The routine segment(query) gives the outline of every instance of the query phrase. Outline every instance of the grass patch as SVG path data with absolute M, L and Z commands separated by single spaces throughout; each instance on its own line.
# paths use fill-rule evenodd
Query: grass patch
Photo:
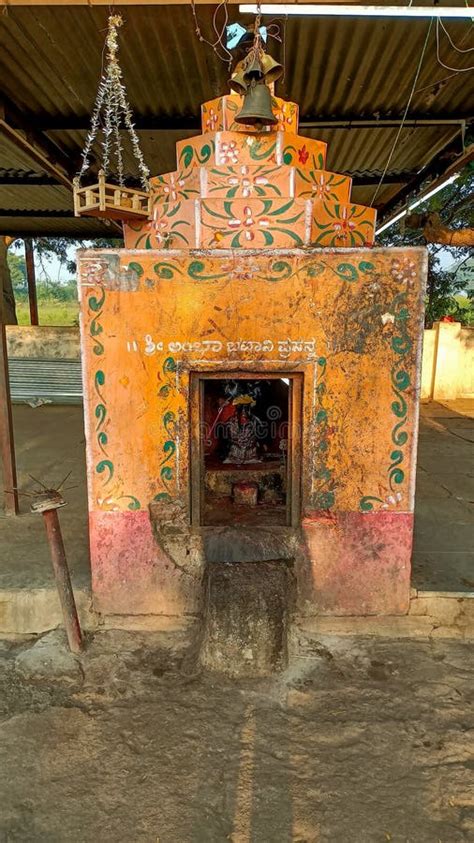
M 38 304 L 39 324 L 45 326 L 67 326 L 78 325 L 79 313 L 79 305 L 77 301 L 64 302 L 52 300 L 43 300 L 39 299 Z M 29 305 L 28 301 L 21 301 L 17 303 L 16 310 L 19 325 L 30 325 L 30 318 Z

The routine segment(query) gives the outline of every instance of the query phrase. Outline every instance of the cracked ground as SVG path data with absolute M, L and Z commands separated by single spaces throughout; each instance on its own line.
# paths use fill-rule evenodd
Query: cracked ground
M 86 653 L 77 660 L 66 651 L 62 632 L 54 631 L 31 643 L 2 643 L 0 663 L 0 699 L 2 723 L 0 733 L 0 841 L 96 843 L 186 843 L 190 841 L 284 841 L 346 843 L 398 842 L 445 843 L 474 840 L 474 645 L 465 642 L 317 637 L 280 677 L 256 681 L 234 681 L 198 669 L 183 640 L 156 633 L 102 632 L 89 641 Z

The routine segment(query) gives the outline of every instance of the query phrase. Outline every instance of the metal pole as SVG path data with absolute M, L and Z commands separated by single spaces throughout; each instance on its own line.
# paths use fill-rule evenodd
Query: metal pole
M 13 427 L 8 365 L 8 360 L 5 325 L 0 311 L 0 442 L 3 471 L 4 503 L 6 515 L 18 515 L 19 509 Z
M 30 323 L 35 326 L 39 325 L 37 300 L 36 281 L 34 258 L 34 248 L 32 238 L 25 238 L 24 242 L 25 246 L 25 251 L 26 267 L 30 314 Z
M 82 634 L 70 578 L 57 510 L 66 504 L 59 492 L 54 489 L 50 489 L 37 496 L 31 507 L 32 512 L 37 512 L 43 515 L 51 556 L 56 584 L 61 605 L 66 633 L 70 649 L 75 653 L 79 653 L 82 648 Z

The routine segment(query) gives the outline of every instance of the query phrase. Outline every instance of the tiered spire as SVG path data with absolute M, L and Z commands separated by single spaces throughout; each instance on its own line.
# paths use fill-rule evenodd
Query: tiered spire
M 350 202 L 351 178 L 325 170 L 326 143 L 298 136 L 298 106 L 274 97 L 271 104 L 278 119 L 277 125 L 262 127 L 238 125 L 234 119 L 241 108 L 242 98 L 232 93 L 202 105 L 202 136 L 177 142 L 177 171 L 150 179 L 151 219 L 124 224 L 125 247 L 129 249 L 195 248 L 235 248 L 356 247 L 373 245 L 376 210 Z

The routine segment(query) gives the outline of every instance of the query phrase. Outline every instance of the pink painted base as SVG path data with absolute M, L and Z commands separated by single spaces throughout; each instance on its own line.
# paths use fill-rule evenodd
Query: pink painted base
M 349 512 L 336 513 L 314 512 L 303 520 L 303 530 L 306 546 L 306 560 L 299 576 L 300 609 L 306 614 L 335 615 L 402 615 L 407 613 L 409 605 L 411 561 L 413 526 L 413 514 L 407 513 L 385 512 L 363 513 Z
M 410 587 L 410 563 L 412 543 L 413 515 L 406 513 L 378 512 L 366 514 L 315 512 L 306 516 L 303 522 L 304 541 L 298 571 L 299 610 L 307 615 L 403 615 L 408 611 Z M 92 582 L 95 608 L 105 614 L 150 614 L 174 616 L 198 613 L 200 600 L 201 579 L 184 574 L 159 547 L 154 539 L 147 510 L 135 512 L 95 512 L 90 515 Z
M 153 537 L 148 511 L 132 512 L 91 512 L 89 520 L 93 599 L 95 609 L 105 614 L 134 614 L 181 615 L 198 612 L 199 591 L 194 578 L 181 572 L 157 545 Z

